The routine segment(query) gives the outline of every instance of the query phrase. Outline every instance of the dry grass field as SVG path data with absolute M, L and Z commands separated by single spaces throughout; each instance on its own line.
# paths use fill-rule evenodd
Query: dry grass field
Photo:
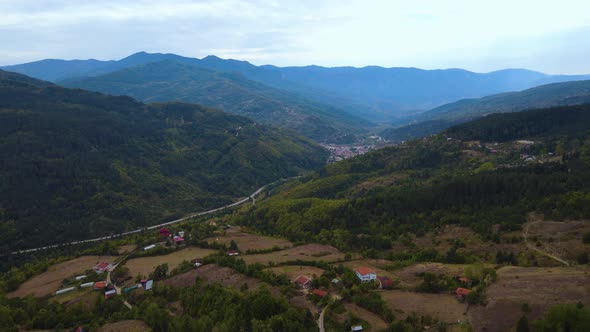
M 247 284 L 249 289 L 256 289 L 262 285 L 263 283 L 257 279 L 246 276 L 235 272 L 229 268 L 219 266 L 215 264 L 208 264 L 182 274 L 180 274 L 165 280 L 163 283 L 170 286 L 179 287 L 188 287 L 194 285 L 196 278 L 199 277 L 204 279 L 209 283 L 219 283 L 225 286 L 239 289 L 242 285 Z
M 590 232 L 590 221 L 585 220 L 579 221 L 546 221 L 537 219 L 526 224 L 525 227 L 528 227 L 529 232 L 528 237 L 532 245 L 536 243 L 531 239 L 536 238 L 541 245 L 538 248 L 567 261 L 575 262 L 578 255 L 586 252 L 590 252 L 590 246 L 583 244 L 582 239 L 584 234 Z
M 239 249 L 243 252 L 247 250 L 258 250 L 271 249 L 276 246 L 280 248 L 293 247 L 292 243 L 288 240 L 260 235 L 244 232 L 237 227 L 226 230 L 225 234 L 205 239 L 209 244 L 215 242 L 228 245 L 233 239 L 237 244 Z
M 464 273 L 465 265 L 457 265 L 437 263 L 419 263 L 421 264 L 416 264 L 393 271 L 393 275 L 400 281 L 399 287 L 408 290 L 413 290 L 423 281 L 423 277 L 418 275 L 422 273 L 429 272 L 434 274 L 455 275 L 461 275 Z
M 26 281 L 15 291 L 7 294 L 8 298 L 23 297 L 27 295 L 32 295 L 38 297 L 42 297 L 53 293 L 58 290 L 61 284 L 64 279 L 74 275 L 81 274 L 85 271 L 93 268 L 98 262 L 112 262 L 118 257 L 112 256 L 84 256 L 67 261 L 50 266 L 46 272 L 33 277 Z
M 292 281 L 301 275 L 313 278 L 321 276 L 325 270 L 316 267 L 306 266 L 287 265 L 289 266 L 281 266 L 277 267 L 269 268 L 269 270 L 278 275 L 283 274 L 287 275 L 288 279 Z
M 387 328 L 388 324 L 379 316 L 369 311 L 354 304 L 350 303 L 345 303 L 344 306 L 346 309 L 346 311 L 356 316 L 370 324 L 370 328 L 363 331 L 379 331 Z
M 118 322 L 106 324 L 96 330 L 96 332 L 141 332 L 152 331 L 149 327 L 145 322 L 138 320 L 124 320 Z
M 440 321 L 448 323 L 455 323 L 460 320 L 463 321 L 467 320 L 466 311 L 467 305 L 459 302 L 452 294 L 442 294 L 420 293 L 395 290 L 384 290 L 379 293 L 384 301 L 394 310 L 394 314 L 402 314 L 404 317 L 414 312 L 419 316 L 423 315 L 427 315 Z
M 176 267 L 185 260 L 189 261 L 196 258 L 202 258 L 218 251 L 210 249 L 203 249 L 195 247 L 188 247 L 167 255 L 156 256 L 136 258 L 128 260 L 124 265 L 129 268 L 129 272 L 132 277 L 140 274 L 147 277 L 158 265 L 167 263 L 170 271 Z
M 266 254 L 245 255 L 242 257 L 247 264 L 260 263 L 266 264 L 270 262 L 279 263 L 298 260 L 307 261 L 319 261 L 332 262 L 344 259 L 344 254 L 337 249 L 331 246 L 318 244 L 307 244 L 305 245 L 299 246 L 287 249 Z
M 504 267 L 498 270 L 498 280 L 486 289 L 487 304 L 483 306 L 472 306 L 469 310 L 470 321 L 475 331 L 506 331 L 511 329 L 522 315 L 521 307 L 525 303 L 529 304 L 531 310 L 528 321 L 538 319 L 549 305 L 556 304 L 581 302 L 585 305 L 590 305 L 590 268 L 586 267 L 570 268 L 563 267 L 541 268 Z

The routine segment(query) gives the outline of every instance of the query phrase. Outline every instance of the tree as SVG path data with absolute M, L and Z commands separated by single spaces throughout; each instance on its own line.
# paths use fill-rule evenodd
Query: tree
M 163 263 L 165 264 L 158 265 L 152 274 L 152 279 L 156 280 L 160 280 L 164 279 L 167 275 L 168 271 L 168 265 L 167 263 Z
M 232 250 L 237 250 L 235 251 L 239 250 L 238 247 L 237 243 L 232 239 L 230 243 L 229 249 Z
M 517 324 L 517 328 L 516 331 L 519 332 L 529 332 L 529 328 L 528 319 L 524 314 L 519 320 Z

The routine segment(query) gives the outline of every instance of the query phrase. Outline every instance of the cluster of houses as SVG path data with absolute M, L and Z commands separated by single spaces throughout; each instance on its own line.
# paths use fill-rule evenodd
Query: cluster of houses
M 378 282 L 380 288 L 386 289 L 393 287 L 395 283 L 390 277 L 384 276 L 377 276 L 376 271 L 373 269 L 366 267 L 360 267 L 355 269 L 355 273 L 358 279 L 363 283 L 374 282 Z M 303 275 L 299 275 L 293 282 L 301 288 L 306 289 L 311 289 L 313 285 L 312 284 L 312 279 Z M 325 297 L 328 293 L 324 290 L 318 289 L 312 289 L 311 294 L 315 295 L 321 298 Z M 341 281 L 337 278 L 335 278 L 331 281 L 333 285 L 336 285 Z
M 177 234 L 173 234 L 168 227 L 164 227 L 159 230 L 159 235 L 164 239 L 168 241 L 171 239 L 173 243 L 177 245 L 184 244 L 185 240 L 184 235 L 185 237 L 185 232 L 183 231 L 178 231 Z
M 457 276 L 456 279 L 464 286 L 469 288 L 467 288 L 459 287 L 454 292 L 458 300 L 462 302 L 465 301 L 466 297 L 473 291 L 470 288 L 474 282 L 470 279 L 465 277 Z
M 384 288 L 384 289 L 393 287 L 394 281 L 390 277 L 384 276 L 377 276 L 376 272 L 374 269 L 367 267 L 360 267 L 354 270 L 357 277 L 362 283 L 371 282 L 379 282 L 379 288 Z

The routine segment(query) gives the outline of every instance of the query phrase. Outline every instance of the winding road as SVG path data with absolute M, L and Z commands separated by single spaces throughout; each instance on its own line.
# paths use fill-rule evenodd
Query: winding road
M 271 185 L 284 180 L 282 179 L 271 183 L 259 188 L 249 196 L 234 203 L 210 210 L 201 212 L 196 212 L 182 218 L 167 222 L 122 233 L 96 238 L 62 243 L 41 247 L 22 250 L 11 252 L 11 255 L 21 254 L 45 250 L 55 248 L 66 246 L 88 243 L 97 242 L 111 239 L 142 232 L 147 230 L 151 230 L 178 223 L 192 218 L 214 213 L 218 212 L 222 210 L 238 206 L 246 203 L 251 200 L 255 203 L 255 197 L 259 195 L 265 188 Z

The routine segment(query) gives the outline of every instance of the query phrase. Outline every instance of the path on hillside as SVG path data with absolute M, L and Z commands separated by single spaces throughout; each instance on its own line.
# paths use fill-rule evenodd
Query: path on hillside
M 541 249 L 538 248 L 534 245 L 529 243 L 528 238 L 529 229 L 531 225 L 539 223 L 541 221 L 533 221 L 535 222 L 530 222 L 526 224 L 525 225 L 525 230 L 523 234 L 524 240 L 527 247 L 543 255 L 559 262 L 567 266 L 571 265 L 566 261 Z
M 226 209 L 238 206 L 246 203 L 251 200 L 254 202 L 256 196 L 257 196 L 267 187 L 281 181 L 286 181 L 283 179 L 271 183 L 259 188 L 253 193 L 247 197 L 237 202 L 206 211 L 193 213 L 185 217 L 171 221 L 122 233 L 97 238 L 63 243 L 47 246 L 11 252 L 11 255 L 28 253 L 33 252 L 66 246 L 80 244 L 102 241 L 120 237 L 158 228 L 178 223 L 192 218 L 214 213 Z
M 120 264 L 127 259 L 128 256 L 135 251 L 137 251 L 137 249 L 127 254 L 120 259 L 117 260 L 119 261 L 115 264 L 108 270 L 107 275 L 107 282 L 113 285 L 115 288 L 117 295 L 121 295 L 122 293 L 122 289 L 115 284 L 112 280 L 111 276 L 111 272 L 115 270 L 118 266 Z M 125 300 L 124 299 L 123 304 L 131 310 L 132 309 L 132 305 Z
M 324 317 L 327 307 L 328 306 L 324 307 L 324 308 L 320 314 L 318 321 L 318 325 L 319 329 L 320 332 L 325 332 L 324 323 Z

